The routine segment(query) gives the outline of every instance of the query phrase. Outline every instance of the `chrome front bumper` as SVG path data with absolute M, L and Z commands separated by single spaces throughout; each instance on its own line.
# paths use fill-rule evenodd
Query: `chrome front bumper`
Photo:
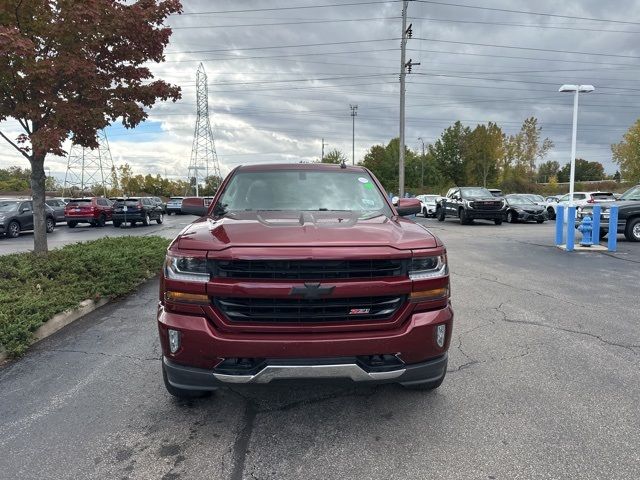
M 347 361 L 327 363 L 320 359 L 316 362 L 312 359 L 307 359 L 300 361 L 275 360 L 267 363 L 259 371 L 249 374 L 230 374 L 178 364 L 163 356 L 163 367 L 166 372 L 169 383 L 175 387 L 190 390 L 214 390 L 222 386 L 234 384 L 267 384 L 273 381 L 288 380 L 300 380 L 331 379 L 373 384 L 384 383 L 418 384 L 437 381 L 445 376 L 449 356 L 445 354 L 416 364 L 406 364 L 384 371 L 368 371 L 356 362 Z
M 263 384 L 269 383 L 273 380 L 302 379 L 339 378 L 350 379 L 355 382 L 360 382 L 388 380 L 394 379 L 402 376 L 407 370 L 403 368 L 391 371 L 383 372 L 367 372 L 357 364 L 352 363 L 348 364 L 320 365 L 267 365 L 255 375 L 232 375 L 217 373 L 212 374 L 219 381 L 226 383 L 244 384 L 253 383 Z

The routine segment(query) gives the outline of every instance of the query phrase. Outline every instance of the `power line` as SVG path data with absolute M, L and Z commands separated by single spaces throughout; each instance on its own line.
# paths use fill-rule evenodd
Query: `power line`
M 611 53 L 589 52 L 584 52 L 565 50 L 549 49 L 530 47 L 523 47 L 510 45 L 506 45 L 482 43 L 468 42 L 430 38 L 419 38 L 419 40 L 441 43 L 447 43 L 465 45 L 479 46 L 483 47 L 500 48 L 534 51 L 568 54 L 571 54 L 601 56 L 623 58 L 640 59 L 640 56 L 615 54 Z
M 487 25 L 493 25 L 513 27 L 533 28 L 565 30 L 572 31 L 583 31 L 598 32 L 615 33 L 636 34 L 640 34 L 640 31 L 620 30 L 598 29 L 575 27 L 563 25 L 552 25 L 530 24 L 515 23 L 505 22 L 485 21 L 461 20 L 457 19 L 448 19 L 424 17 L 412 17 L 412 20 L 421 20 L 431 22 L 453 23 Z
M 269 23 L 234 24 L 232 25 L 206 25 L 184 26 L 170 27 L 174 30 L 203 29 L 235 28 L 244 27 L 279 26 L 294 25 L 317 24 L 337 23 L 375 21 L 396 19 L 400 17 L 370 17 L 368 18 L 333 19 L 301 21 L 273 22 Z
M 395 2 L 399 0 L 381 0 L 377 1 L 355 2 L 315 5 L 289 6 L 287 7 L 272 7 L 249 9 L 227 10 L 196 12 L 192 12 L 182 13 L 182 16 L 198 15 L 219 14 L 255 12 L 280 11 L 326 8 L 335 7 L 357 6 L 362 5 L 387 4 L 391 1 Z
M 326 42 L 307 44 L 297 44 L 273 46 L 246 47 L 238 48 L 216 49 L 189 51 L 176 51 L 166 52 L 167 55 L 172 54 L 188 54 L 205 53 L 226 52 L 245 51 L 288 48 L 303 48 L 321 46 L 356 44 L 392 41 L 399 39 L 394 38 L 386 38 L 384 39 L 378 39 L 358 40 L 334 42 Z
M 471 9 L 509 13 L 522 14 L 547 17 L 568 19 L 589 21 L 635 25 L 640 25 L 640 22 L 636 22 L 614 19 L 609 19 L 556 14 L 528 11 L 490 7 L 452 3 L 430 0 L 413 0 L 419 3 L 423 3 L 437 5 Z
M 203 58 L 199 59 L 168 60 L 162 63 L 202 62 L 207 61 L 247 60 L 254 59 L 285 59 L 288 57 L 294 57 L 327 56 L 349 54 L 374 53 L 396 51 L 396 49 L 375 49 L 357 50 L 330 52 L 315 52 L 271 55 L 261 56 L 243 56 L 230 54 L 226 57 Z M 293 62 L 297 60 L 289 60 Z

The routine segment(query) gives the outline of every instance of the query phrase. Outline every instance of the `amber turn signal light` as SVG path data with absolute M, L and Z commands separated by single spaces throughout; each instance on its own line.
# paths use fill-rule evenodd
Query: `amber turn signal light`
M 448 296 L 449 291 L 448 287 L 441 287 L 427 290 L 411 292 L 410 296 L 410 300 L 414 302 L 437 300 L 445 298 Z
M 165 294 L 165 300 L 167 301 L 179 303 L 204 304 L 209 304 L 209 299 L 208 295 L 204 294 L 197 294 L 181 292 L 171 291 L 166 291 Z

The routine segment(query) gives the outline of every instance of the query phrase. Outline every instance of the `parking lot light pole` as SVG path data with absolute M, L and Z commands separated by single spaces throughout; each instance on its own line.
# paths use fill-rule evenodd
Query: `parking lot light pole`
M 575 168 L 576 146 L 577 129 L 578 103 L 579 93 L 588 93 L 595 90 L 594 86 L 590 85 L 574 85 L 566 84 L 559 87 L 559 92 L 568 93 L 566 92 L 574 93 L 573 121 L 572 130 L 571 156 L 570 165 L 570 179 L 569 202 L 569 206 L 574 206 L 574 198 L 573 200 L 575 177 Z
M 425 151 L 425 143 L 423 138 L 418 136 L 418 140 L 421 142 L 422 146 L 421 168 L 421 190 L 425 190 L 424 189 L 424 171 Z M 425 192 L 421 191 L 421 194 Z

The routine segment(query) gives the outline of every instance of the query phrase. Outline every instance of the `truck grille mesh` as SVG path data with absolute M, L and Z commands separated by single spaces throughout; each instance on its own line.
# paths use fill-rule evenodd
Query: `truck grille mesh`
M 385 320 L 393 316 L 404 303 L 405 296 L 381 296 L 379 297 L 333 298 L 302 299 L 294 298 L 222 298 L 216 297 L 214 301 L 215 306 L 232 322 L 262 323 L 311 323 Z
M 483 210 L 499 210 L 503 207 L 503 202 L 501 201 L 475 201 L 472 205 L 474 209 Z
M 217 277 L 241 279 L 276 279 L 307 280 L 364 278 L 368 279 L 406 275 L 406 262 L 400 259 L 395 260 L 260 260 L 244 260 L 218 261 L 212 262 L 213 276 Z

